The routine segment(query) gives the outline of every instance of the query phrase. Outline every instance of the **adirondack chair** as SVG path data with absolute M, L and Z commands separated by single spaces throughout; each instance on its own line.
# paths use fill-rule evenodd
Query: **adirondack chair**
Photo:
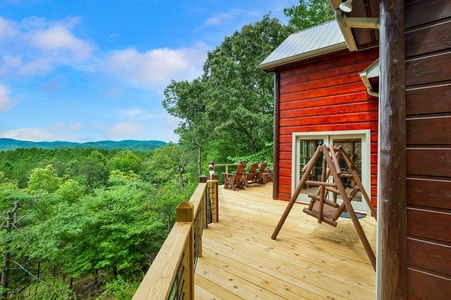
M 268 180 L 268 173 L 266 173 L 267 162 L 261 162 L 260 167 L 256 175 L 253 177 L 252 182 L 253 183 L 257 183 L 266 184 L 266 183 Z
M 245 172 L 243 178 L 244 184 L 245 182 L 245 187 L 249 187 L 248 183 L 251 182 L 252 184 L 252 181 L 257 174 L 258 173 L 257 169 L 258 167 L 258 163 L 252 163 L 250 167 L 248 172 Z
M 245 183 L 243 179 L 244 179 L 246 175 L 244 173 L 246 167 L 246 163 L 239 163 L 239 164 L 235 173 L 222 173 L 224 176 L 224 188 L 234 190 L 240 189 L 244 189 L 245 187 Z

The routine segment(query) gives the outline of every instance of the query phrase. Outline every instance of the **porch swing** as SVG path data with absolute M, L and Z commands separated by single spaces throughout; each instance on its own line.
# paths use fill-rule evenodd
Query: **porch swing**
M 302 170 L 303 174 L 299 183 L 278 224 L 273 233 L 271 238 L 275 240 L 288 215 L 305 184 L 309 186 L 317 186 L 318 188 L 315 194 L 308 194 L 310 201 L 308 207 L 304 208 L 303 212 L 318 219 L 318 223 L 324 222 L 335 227 L 338 225 L 337 220 L 343 212 L 347 212 L 350 217 L 372 265 L 375 270 L 376 264 L 376 258 L 351 203 L 352 200 L 360 191 L 363 196 L 370 209 L 372 216 L 376 218 L 376 213 L 358 175 L 356 166 L 346 152 L 343 147 L 330 145 L 319 145 L 312 157 Z M 321 153 L 323 153 L 321 181 L 308 180 L 312 170 L 319 158 Z M 338 162 L 340 158 L 344 160 L 350 172 L 343 173 Z M 351 180 L 356 184 L 352 188 L 348 194 L 343 182 Z M 337 201 L 339 195 L 343 202 L 339 205 Z M 334 182 L 327 182 L 331 175 Z M 333 198 L 328 198 L 329 194 Z

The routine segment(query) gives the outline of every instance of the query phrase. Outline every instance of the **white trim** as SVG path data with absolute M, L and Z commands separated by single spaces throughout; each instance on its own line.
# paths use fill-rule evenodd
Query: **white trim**
M 333 131 L 311 132 L 292 132 L 292 161 L 291 184 L 291 193 L 293 194 L 297 186 L 297 166 L 299 166 L 299 156 L 298 154 L 300 145 L 299 144 L 301 137 L 306 137 L 309 139 L 322 139 L 331 137 L 331 140 L 339 138 L 340 139 L 349 137 L 350 138 L 355 138 L 357 137 L 362 139 L 362 168 L 361 172 L 362 176 L 362 183 L 365 188 L 368 195 L 371 199 L 371 130 L 351 130 L 347 131 Z M 371 214 L 370 211 L 366 204 L 366 201 L 362 201 L 365 213 Z

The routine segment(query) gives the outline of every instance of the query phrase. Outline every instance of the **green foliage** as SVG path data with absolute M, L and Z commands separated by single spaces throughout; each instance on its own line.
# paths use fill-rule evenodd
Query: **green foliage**
M 0 138 L 0 150 L 13 150 L 21 148 L 26 149 L 32 148 L 51 149 L 93 149 L 91 148 L 111 150 L 116 149 L 120 149 L 138 151 L 149 151 L 165 145 L 167 143 L 160 141 L 142 141 L 128 140 L 116 142 L 117 141 L 103 141 L 82 143 L 66 142 L 57 141 L 53 142 L 39 142 L 23 141 L 6 138 Z
M 196 157 L 200 175 L 202 169 L 206 170 L 208 160 L 226 162 L 228 156 L 236 157 L 259 153 L 265 148 L 265 144 L 272 141 L 273 135 L 273 76 L 258 69 L 258 65 L 291 33 L 291 28 L 281 25 L 279 21 L 266 15 L 262 20 L 243 26 L 241 30 L 226 38 L 221 45 L 208 53 L 208 57 L 204 65 L 204 75 L 190 82 L 184 81 L 178 82 L 174 81 L 165 89 L 165 99 L 163 103 L 169 114 L 182 119 L 177 131 L 181 138 L 180 143 L 182 147 L 192 150 L 191 157 Z
M 58 189 L 62 182 L 62 179 L 58 175 L 55 168 L 51 164 L 43 168 L 37 168 L 33 170 L 30 176 L 30 179 L 28 183 L 28 189 L 33 192 L 40 191 L 44 191 L 49 193 L 53 193 Z
M 68 180 L 62 183 L 57 191 L 55 191 L 55 194 L 60 195 L 67 203 L 71 204 L 75 202 L 81 197 L 83 196 L 86 190 L 86 189 L 82 184 L 77 181 L 73 179 L 68 179 Z
M 147 151 L 139 152 L 93 149 L 50 150 L 36 149 L 20 149 L 0 152 L 0 165 L 13 161 L 11 168 L 0 171 L 0 211 L 11 210 L 15 201 L 21 202 L 18 217 L 25 216 L 18 226 L 19 231 L 15 230 L 7 237 L 4 230 L 0 232 L 0 252 L 5 253 L 6 240 L 13 260 L 24 268 L 15 266 L 11 271 L 11 292 L 22 291 L 34 299 L 76 299 L 67 283 L 68 278 L 78 278 L 82 281 L 102 271 L 108 292 L 101 297 L 121 299 L 127 298 L 140 280 L 143 270 L 149 266 L 151 257 L 156 255 L 175 219 L 175 207 L 182 201 L 187 200 L 198 182 L 195 165 L 189 163 L 181 146 L 172 144 L 157 149 L 157 153 Z M 19 175 L 11 170 L 16 170 L 17 165 L 24 166 L 24 172 L 30 174 L 24 187 L 18 186 Z M 181 173 L 185 184 L 185 192 L 180 192 L 179 165 L 188 162 Z M 121 280 L 116 275 L 131 279 L 129 283 Z M 59 170 L 53 166 L 50 162 L 55 163 Z M 41 281 L 36 279 L 39 272 Z
M 294 5 L 288 8 L 284 8 L 284 13 L 289 19 L 289 24 L 295 28 L 298 31 L 321 24 L 334 19 L 333 11 L 330 5 L 328 0 L 299 0 L 299 5 Z
M 24 294 L 31 295 L 26 299 L 35 300 L 61 300 L 76 299 L 76 295 L 71 289 L 69 284 L 59 281 L 51 281 L 47 282 L 40 282 L 32 284 L 25 290 Z
M 113 170 L 118 170 L 124 172 L 132 171 L 136 173 L 140 171 L 142 166 L 142 162 L 140 158 L 131 151 L 129 150 L 124 150 L 126 151 L 121 151 L 114 156 L 110 161 L 110 169 Z
M 105 283 L 105 291 L 101 294 L 103 295 L 97 299 L 119 299 L 117 300 L 126 299 L 131 299 L 136 291 L 139 285 L 136 283 L 132 283 L 127 281 L 120 275 L 110 280 Z
M 229 160 L 235 163 L 240 162 L 238 161 L 247 162 L 252 162 L 250 163 L 263 161 L 268 162 L 273 162 L 273 149 L 274 143 L 272 142 L 270 143 L 266 143 L 264 148 L 259 152 L 250 154 L 251 155 L 236 157 L 229 157 Z

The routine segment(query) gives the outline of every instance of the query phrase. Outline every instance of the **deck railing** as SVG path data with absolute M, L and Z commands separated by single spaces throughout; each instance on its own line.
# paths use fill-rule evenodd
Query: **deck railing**
M 207 180 L 205 176 L 201 176 L 199 185 L 194 192 L 189 201 L 183 202 L 176 207 L 176 222 L 160 250 L 158 254 L 133 297 L 133 299 L 149 299 L 156 300 L 163 299 L 190 300 L 194 299 L 194 275 L 197 258 L 202 256 L 202 240 L 203 230 L 207 228 L 209 222 L 219 222 L 218 197 L 218 183 L 217 176 L 215 173 L 212 180 Z

